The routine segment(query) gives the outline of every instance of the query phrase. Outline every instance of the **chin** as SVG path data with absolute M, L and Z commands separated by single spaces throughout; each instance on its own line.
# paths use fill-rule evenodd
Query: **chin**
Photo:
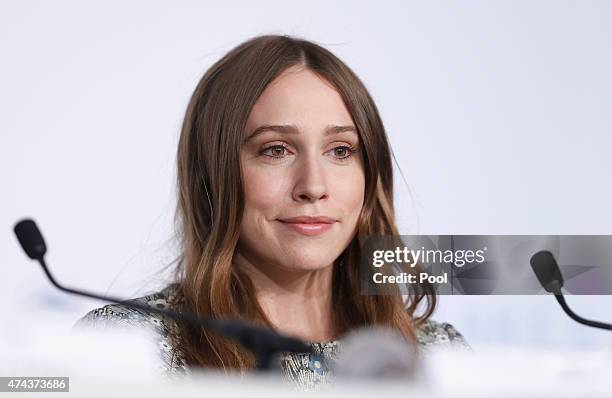
M 313 271 L 325 269 L 333 265 L 336 258 L 332 256 L 307 256 L 306 259 L 303 255 L 301 256 L 297 256 L 292 259 L 286 258 L 283 260 L 284 266 L 287 270 L 296 271 Z

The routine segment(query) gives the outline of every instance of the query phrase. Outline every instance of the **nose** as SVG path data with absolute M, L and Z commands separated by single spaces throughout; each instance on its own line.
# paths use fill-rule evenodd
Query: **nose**
M 299 202 L 312 202 L 319 200 L 326 199 L 328 196 L 328 190 L 324 167 L 315 156 L 304 156 L 296 165 L 296 180 L 293 191 L 293 199 Z

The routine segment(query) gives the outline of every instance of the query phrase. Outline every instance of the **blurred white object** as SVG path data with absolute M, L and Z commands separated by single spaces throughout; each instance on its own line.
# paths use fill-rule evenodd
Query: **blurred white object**
M 472 354 L 455 350 L 435 349 L 427 356 L 425 365 L 431 378 L 429 382 L 434 396 L 463 396 L 530 397 L 537 396 L 574 397 L 578 396 L 601 397 L 612 397 L 612 352 L 609 348 L 593 351 L 559 351 L 530 349 L 507 346 L 476 346 Z
M 365 380 L 382 380 L 397 379 L 407 382 L 416 382 L 416 378 L 419 376 L 416 350 L 408 344 L 400 334 L 392 330 L 375 327 L 355 330 L 342 339 L 342 344 L 334 365 L 334 371 L 338 379 Z
M 136 381 L 152 381 L 160 376 L 155 366 L 159 360 L 156 356 L 157 351 L 151 334 L 146 328 L 129 330 L 117 329 L 100 330 L 86 329 L 71 329 L 66 327 L 66 323 L 57 323 L 40 317 L 11 320 L 4 325 L 0 334 L 0 376 L 68 376 L 72 378 L 96 378 L 119 381 L 125 379 Z
M 430 348 L 419 363 L 415 363 L 413 353 L 400 337 L 367 328 L 347 337 L 343 344 L 344 352 L 339 354 L 338 373 L 354 377 L 341 377 L 316 395 L 339 397 L 370 397 L 374 395 L 405 397 L 519 397 L 552 396 L 556 398 L 589 396 L 610 398 L 612 394 L 612 353 L 609 347 L 595 351 L 558 351 L 517 348 L 512 346 L 474 346 L 472 351 L 436 348 Z M 26 320 L 8 320 L 0 331 L 0 376 L 70 376 L 70 395 L 105 397 L 120 391 L 125 395 L 156 397 L 180 396 L 259 397 L 286 397 L 296 392 L 295 387 L 275 374 L 266 375 L 252 374 L 242 377 L 211 371 L 194 372 L 193 377 L 166 379 L 155 368 L 159 361 L 152 337 L 146 330 L 71 331 L 64 322 L 52 322 L 39 316 Z

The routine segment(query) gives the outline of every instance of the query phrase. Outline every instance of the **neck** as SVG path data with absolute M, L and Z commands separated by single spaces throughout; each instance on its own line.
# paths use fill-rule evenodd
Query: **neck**
M 311 271 L 298 271 L 279 269 L 270 269 L 259 266 L 237 252 L 234 258 L 235 265 L 247 274 L 254 286 L 257 300 L 265 315 L 275 329 L 284 334 L 312 342 L 329 341 L 335 336 L 332 319 L 332 277 L 333 265 Z

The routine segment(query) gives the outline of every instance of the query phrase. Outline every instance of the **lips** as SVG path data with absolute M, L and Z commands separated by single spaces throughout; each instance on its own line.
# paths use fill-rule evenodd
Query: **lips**
M 332 228 L 334 224 L 338 220 L 323 216 L 297 216 L 299 217 L 294 217 L 279 219 L 278 220 L 281 224 L 301 234 L 310 236 L 322 234 Z
M 305 224 L 316 223 L 320 224 L 322 223 L 331 224 L 337 221 L 336 220 L 328 217 L 322 216 L 299 216 L 295 217 L 279 219 L 279 221 L 289 223 L 296 223 Z

